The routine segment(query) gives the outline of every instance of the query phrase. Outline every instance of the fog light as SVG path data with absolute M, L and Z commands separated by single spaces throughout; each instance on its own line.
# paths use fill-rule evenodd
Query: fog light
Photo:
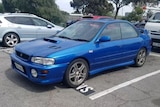
M 32 76 L 36 78 L 38 75 L 37 71 L 35 69 L 31 69 L 31 72 Z

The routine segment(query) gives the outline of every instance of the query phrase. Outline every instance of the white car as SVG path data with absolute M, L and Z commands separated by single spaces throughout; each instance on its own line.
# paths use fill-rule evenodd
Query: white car
M 152 16 L 148 21 L 145 26 L 145 30 L 146 29 L 149 31 L 150 35 L 151 39 L 152 37 L 152 43 L 153 41 L 152 46 L 155 47 L 160 47 L 160 12 L 156 12 L 156 13 L 152 15 Z
M 63 27 L 59 26 L 56 25 L 44 19 L 32 14 L 24 13 L 6 13 L 4 14 L 0 14 L 0 42 L 2 42 L 4 46 L 12 47 L 16 45 L 18 43 L 22 41 L 29 40 L 37 38 L 41 38 L 50 36 L 54 35 L 57 31 L 59 31 L 63 29 Z

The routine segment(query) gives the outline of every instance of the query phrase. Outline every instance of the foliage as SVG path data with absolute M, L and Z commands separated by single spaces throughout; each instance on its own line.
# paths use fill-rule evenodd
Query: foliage
M 71 7 L 72 7 L 76 10 L 75 13 L 80 13 L 87 14 L 91 13 L 95 15 L 107 15 L 107 13 L 113 11 L 114 9 L 111 3 L 108 3 L 107 0 L 72 0 L 70 3 Z
M 84 10 L 84 8 L 87 4 L 88 3 L 84 0 L 74 0 L 70 2 L 70 6 L 74 8 L 76 10 L 75 13 L 82 13 L 82 10 Z
M 142 19 L 143 9 L 140 7 L 135 7 L 134 11 L 131 12 L 131 14 L 130 12 L 128 16 L 122 18 L 122 19 L 130 21 L 141 21 Z
M 4 9 L 2 3 L 0 3 L 0 13 L 3 13 L 4 11 Z
M 131 3 L 131 0 L 107 0 L 113 2 L 114 3 L 116 7 L 116 11 L 114 19 L 115 18 L 116 19 L 120 8 L 122 8 L 122 7 Z
M 158 5 L 158 3 L 160 0 L 132 0 L 133 5 L 134 7 L 138 5 L 139 6 L 143 6 L 147 4 L 148 3 L 150 3 L 152 5 Z
M 2 0 L 2 1 L 4 8 L 5 12 L 21 12 L 34 14 L 36 15 L 44 18 L 55 23 L 60 23 L 60 22 L 65 20 L 62 13 L 59 10 L 56 4 L 55 5 L 55 0 Z

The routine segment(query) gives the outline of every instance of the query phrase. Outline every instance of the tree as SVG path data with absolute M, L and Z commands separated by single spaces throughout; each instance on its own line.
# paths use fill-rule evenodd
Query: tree
M 2 3 L 0 3 L 0 13 L 3 13 L 4 11 L 4 9 Z
M 150 5 L 158 5 L 158 4 L 160 0 L 132 0 L 133 5 L 134 7 L 138 5 L 138 6 L 142 6 L 147 5 L 148 2 Z
M 15 10 L 13 2 L 13 0 L 2 0 L 2 2 L 4 9 L 5 12 L 14 12 Z
M 70 2 L 71 7 L 72 7 L 76 10 L 75 13 L 80 13 L 87 14 L 91 13 L 95 15 L 105 15 L 109 12 L 114 10 L 114 9 L 111 3 L 108 3 L 107 0 L 74 0 Z
M 140 7 L 135 7 L 134 12 L 133 10 L 130 14 L 129 12 L 129 15 L 122 18 L 122 19 L 130 21 L 141 21 L 142 19 L 143 9 Z
M 122 7 L 131 3 L 131 0 L 107 0 L 113 2 L 114 3 L 116 7 L 116 11 L 114 19 L 115 18 L 116 19 L 120 8 L 122 8 Z
M 49 20 L 50 21 L 56 23 L 60 23 L 60 22 L 65 20 L 62 14 L 58 8 L 55 2 L 55 0 L 2 0 L 3 5 L 5 10 L 5 12 L 15 12 L 19 11 L 17 12 L 29 13 L 34 14 L 38 16 L 42 17 Z
M 106 0 L 89 0 L 88 5 L 86 5 L 84 12 L 85 13 L 87 14 L 91 13 L 97 15 L 105 15 L 109 12 L 114 10 L 113 6 L 110 2 L 109 4 Z
M 82 9 L 83 11 L 85 7 L 88 3 L 87 4 L 87 0 L 74 0 L 70 2 L 70 6 L 74 8 L 76 10 L 75 13 L 82 13 Z

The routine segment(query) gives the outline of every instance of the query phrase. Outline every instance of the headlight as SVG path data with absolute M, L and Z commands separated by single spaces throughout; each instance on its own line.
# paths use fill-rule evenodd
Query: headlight
M 53 65 L 55 61 L 53 58 L 47 58 L 37 57 L 33 57 L 32 56 L 31 61 L 38 64 L 47 65 Z

